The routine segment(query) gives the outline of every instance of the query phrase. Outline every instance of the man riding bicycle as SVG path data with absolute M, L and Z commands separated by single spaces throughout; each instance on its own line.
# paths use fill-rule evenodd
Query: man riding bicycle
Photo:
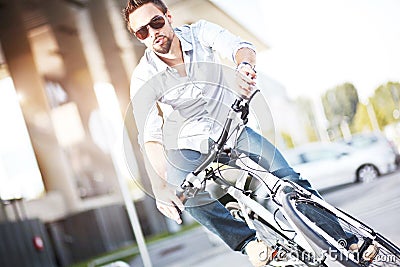
M 209 147 L 209 143 L 219 136 L 222 128 L 217 119 L 226 116 L 226 107 L 230 107 L 236 97 L 235 93 L 245 98 L 250 96 L 256 84 L 256 54 L 254 46 L 215 24 L 203 20 L 176 28 L 171 27 L 172 15 L 162 0 L 130 0 L 127 4 L 124 13 L 128 28 L 147 48 L 144 55 L 132 75 L 131 84 L 131 92 L 134 114 L 139 133 L 139 139 L 159 211 L 178 223 L 182 222 L 176 206 L 183 210 L 182 201 L 175 195 L 175 188 L 169 184 L 179 185 L 189 173 L 193 171 L 202 160 Z M 243 222 L 233 218 L 228 210 L 218 201 L 212 198 L 208 192 L 201 192 L 185 203 L 185 210 L 199 222 L 221 238 L 232 250 L 245 252 L 254 266 L 262 266 L 271 261 L 272 250 L 263 242 L 256 239 L 256 233 Z M 319 197 L 317 192 L 311 188 L 310 184 L 291 168 L 273 144 L 249 127 L 243 127 L 236 140 L 231 144 L 236 150 L 249 156 L 264 168 L 276 176 L 294 181 Z M 233 60 L 240 78 L 236 80 L 236 93 L 225 89 L 219 82 L 218 67 L 205 70 L 196 68 L 196 62 L 219 63 L 219 55 Z M 209 75 L 211 82 L 196 83 L 196 75 L 205 76 Z M 258 257 L 266 251 L 268 256 L 262 258 Z

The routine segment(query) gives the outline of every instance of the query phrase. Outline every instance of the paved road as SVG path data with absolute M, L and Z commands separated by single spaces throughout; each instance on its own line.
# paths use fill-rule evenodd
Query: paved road
M 325 200 L 338 207 L 366 223 L 371 227 L 385 236 L 396 244 L 400 246 L 400 229 L 398 225 L 400 221 L 400 171 L 386 176 L 372 182 L 365 184 L 355 184 L 339 187 L 322 194 Z M 153 267 L 227 267 L 246 267 L 251 266 L 246 257 L 238 253 L 232 252 L 223 244 L 212 239 L 210 240 L 209 236 L 203 228 L 199 228 L 187 233 L 149 246 L 150 254 L 152 259 Z M 129 264 L 136 267 L 143 266 L 139 257 Z

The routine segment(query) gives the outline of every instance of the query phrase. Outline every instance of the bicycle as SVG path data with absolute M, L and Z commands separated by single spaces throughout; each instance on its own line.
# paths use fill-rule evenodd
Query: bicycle
M 343 266 L 400 266 L 400 250 L 397 246 L 365 224 L 343 211 L 327 203 L 298 185 L 288 180 L 276 177 L 244 155 L 236 154 L 234 150 L 225 147 L 226 142 L 233 134 L 229 132 L 236 114 L 241 113 L 241 119 L 245 125 L 248 119 L 250 101 L 259 90 L 256 90 L 248 100 L 238 99 L 232 104 L 219 139 L 212 146 L 205 160 L 191 173 L 187 176 L 176 192 L 180 198 L 186 200 L 194 196 L 202 190 L 206 190 L 208 180 L 212 181 L 219 186 L 236 201 L 225 204 L 227 208 L 235 218 L 244 220 L 249 226 L 257 231 L 257 237 L 267 243 L 274 251 L 274 259 L 269 265 L 276 266 L 330 266 L 326 264 L 333 260 L 340 262 Z M 267 209 L 256 200 L 256 192 L 260 191 L 260 187 L 266 190 L 270 200 L 276 206 L 271 209 Z M 368 248 L 372 244 L 377 245 L 379 253 L 369 262 L 364 256 Z M 334 227 L 339 227 L 343 233 L 343 238 L 339 238 L 332 230 L 321 223 L 321 216 Z M 240 173 L 234 182 L 230 181 L 227 173 L 237 169 Z M 358 249 L 354 251 L 349 250 L 349 239 L 357 240 Z M 259 186 L 247 187 L 249 181 L 254 179 L 258 181 Z

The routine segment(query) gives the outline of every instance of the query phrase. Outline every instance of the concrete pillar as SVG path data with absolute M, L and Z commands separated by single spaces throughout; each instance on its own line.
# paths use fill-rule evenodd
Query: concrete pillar
M 88 122 L 92 111 L 97 108 L 97 103 L 93 88 L 93 81 L 88 68 L 81 42 L 76 25 L 72 7 L 67 1 L 61 1 L 47 0 L 42 6 L 43 12 L 46 16 L 51 27 L 59 49 L 58 53 L 61 55 L 63 62 L 65 75 L 61 79 L 57 78 L 68 94 L 70 100 L 77 104 L 84 128 L 88 131 Z
M 43 81 L 36 67 L 27 35 L 23 22 L 23 1 L 18 0 L 3 1 L 0 11 L 0 39 L 4 53 L 9 72 L 13 80 L 17 92 L 21 97 L 20 105 L 26 122 L 30 137 L 44 182 L 47 191 L 54 190 L 62 192 L 69 209 L 74 209 L 78 204 L 80 200 L 77 194 L 73 174 L 63 151 L 59 146 L 54 131 L 49 114 L 50 110 L 45 93 Z
M 93 0 L 88 2 L 88 6 L 94 31 L 96 35 L 98 42 L 100 48 L 104 57 L 105 68 L 108 70 L 110 81 L 113 85 L 122 107 L 126 107 L 129 101 L 129 79 L 128 77 L 122 61 L 120 48 L 113 33 L 113 29 L 110 23 L 108 12 L 104 0 Z

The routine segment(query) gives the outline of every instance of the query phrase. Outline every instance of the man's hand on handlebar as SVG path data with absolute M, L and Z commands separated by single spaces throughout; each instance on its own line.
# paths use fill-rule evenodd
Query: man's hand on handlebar
M 239 64 L 237 68 L 237 76 L 236 80 L 238 87 L 238 92 L 244 99 L 248 99 L 251 95 L 256 85 L 256 81 L 257 75 L 255 70 L 248 64 Z
M 156 204 L 159 211 L 165 216 L 175 221 L 179 224 L 181 224 L 182 220 L 180 216 L 182 211 L 184 210 L 184 206 L 181 200 L 176 196 L 175 191 L 175 190 L 171 188 L 167 185 L 163 186 L 157 187 L 155 189 L 153 186 L 153 191 L 156 198 Z

